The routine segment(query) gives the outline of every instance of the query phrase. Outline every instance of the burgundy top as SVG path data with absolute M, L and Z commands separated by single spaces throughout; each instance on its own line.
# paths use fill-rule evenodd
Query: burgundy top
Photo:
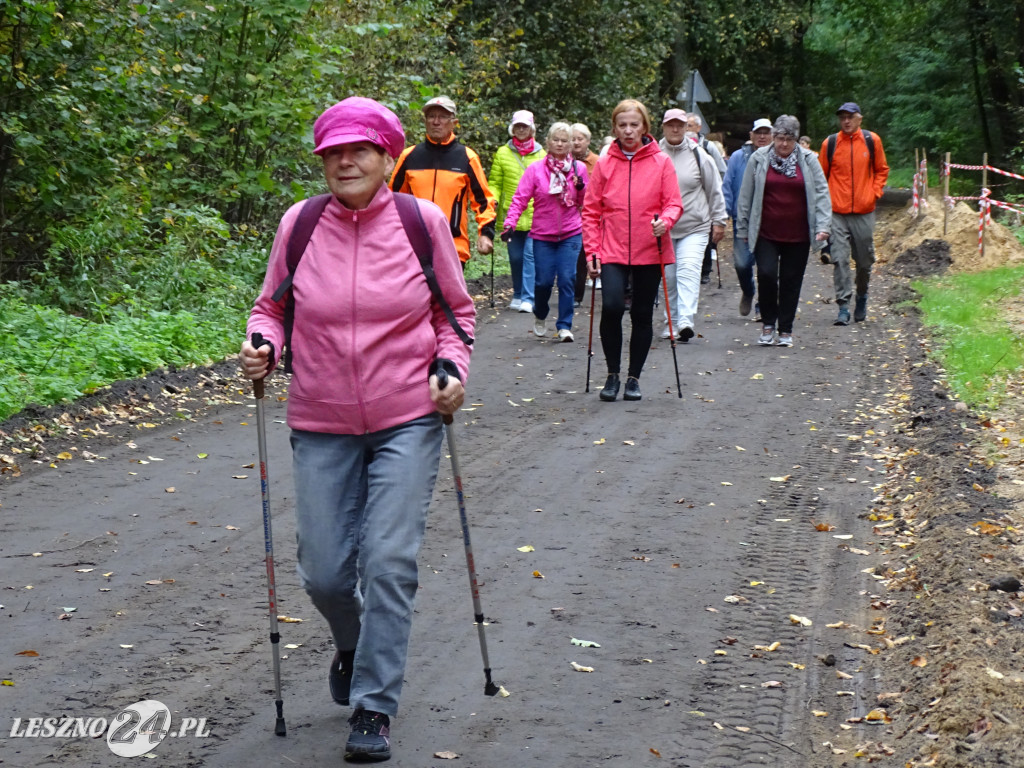
M 806 193 L 802 173 L 798 165 L 796 169 L 796 174 L 792 179 L 768 166 L 766 175 L 762 206 L 762 217 L 758 237 L 785 243 L 793 243 L 808 242 L 808 234 L 809 230 Z

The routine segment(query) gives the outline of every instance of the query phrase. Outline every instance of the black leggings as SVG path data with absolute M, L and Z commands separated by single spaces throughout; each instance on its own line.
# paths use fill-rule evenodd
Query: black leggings
M 661 268 L 659 264 L 634 266 L 619 264 L 601 264 L 602 292 L 602 312 L 600 324 L 601 341 L 609 373 L 620 373 L 622 338 L 622 319 L 625 312 L 625 290 L 627 282 L 631 283 L 632 297 L 630 315 L 632 326 L 629 348 L 628 376 L 639 378 L 653 339 L 653 309 L 661 278 Z

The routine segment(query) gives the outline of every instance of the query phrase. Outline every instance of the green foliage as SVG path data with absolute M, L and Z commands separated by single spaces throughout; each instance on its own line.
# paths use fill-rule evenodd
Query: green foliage
M 936 354 L 945 369 L 950 385 L 964 401 L 986 407 L 996 407 L 1004 395 L 1007 377 L 1016 374 L 1024 363 L 1024 340 L 1006 321 L 1006 304 L 1017 300 L 1024 286 L 1024 267 L 1003 268 L 979 273 L 947 276 L 916 282 L 912 286 L 921 295 L 920 304 L 925 324 L 931 328 L 937 340 Z

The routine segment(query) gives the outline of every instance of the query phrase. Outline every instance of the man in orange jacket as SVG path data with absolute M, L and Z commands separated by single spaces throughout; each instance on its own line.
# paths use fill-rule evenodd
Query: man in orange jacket
M 478 227 L 477 251 L 483 256 L 492 253 L 495 230 L 496 199 L 490 191 L 477 153 L 459 142 L 454 133 L 457 112 L 455 102 L 444 96 L 431 99 L 423 107 L 426 130 L 426 141 L 404 150 L 396 162 L 389 186 L 394 191 L 405 192 L 437 204 L 448 218 L 450 228 L 463 268 L 470 258 L 468 227 L 468 207 L 473 206 Z
M 856 286 L 856 301 L 853 319 L 857 322 L 865 321 L 871 267 L 875 261 L 873 234 L 876 202 L 882 195 L 889 171 L 880 137 L 872 132 L 861 129 L 862 116 L 859 105 L 848 101 L 837 110 L 841 131 L 828 137 L 821 145 L 819 160 L 829 185 L 833 213 L 830 237 L 831 257 L 834 267 L 834 287 L 839 311 L 834 324 L 844 326 L 850 323 L 849 302 Z M 851 271 L 851 254 L 856 268 L 855 281 Z

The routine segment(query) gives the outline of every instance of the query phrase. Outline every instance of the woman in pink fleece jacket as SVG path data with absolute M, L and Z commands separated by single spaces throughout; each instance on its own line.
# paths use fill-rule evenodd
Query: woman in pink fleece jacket
M 583 211 L 583 238 L 591 277 L 601 276 L 603 285 L 600 333 L 608 368 L 608 378 L 599 396 L 603 401 L 614 401 L 619 393 L 622 338 L 622 318 L 625 312 L 625 287 L 628 280 L 632 285 L 633 297 L 630 311 L 632 328 L 627 382 L 623 396 L 625 400 L 641 400 L 639 380 L 653 336 L 653 307 L 662 273 L 662 264 L 674 263 L 674 253 L 668 233 L 682 214 L 682 204 L 674 167 L 650 133 L 650 117 L 643 104 L 635 100 L 623 100 L 612 111 L 612 125 L 616 137 L 607 154 L 598 161 L 586 193 Z
M 332 699 L 354 708 L 345 759 L 386 760 L 390 756 L 389 719 L 396 714 L 403 680 L 417 581 L 416 563 L 437 471 L 442 437 L 442 414 L 451 415 L 462 405 L 470 352 L 435 302 L 385 181 L 404 145 L 404 133 L 396 115 L 375 101 L 353 96 L 326 110 L 315 122 L 314 139 L 333 198 L 322 212 L 293 277 L 294 323 L 290 341 L 293 373 L 288 404 L 296 495 L 298 570 L 304 587 L 329 624 L 337 648 L 328 676 Z M 256 348 L 246 339 L 239 358 L 248 378 L 261 379 L 275 367 L 284 342 L 284 301 L 274 301 L 273 294 L 287 275 L 286 246 L 302 203 L 285 213 L 273 244 L 263 288 L 249 319 L 247 334 L 260 333 L 270 344 Z M 432 202 L 416 202 L 433 244 L 433 264 L 441 290 L 462 330 L 471 335 L 476 315 L 446 218 Z M 449 386 L 439 391 L 436 372 L 441 367 L 449 373 Z
M 520 180 L 504 223 L 503 239 L 511 235 L 519 218 L 532 198 L 534 208 L 530 237 L 533 241 L 535 267 L 534 312 L 534 334 L 541 338 L 547 335 L 546 319 L 549 311 L 549 300 L 557 276 L 558 292 L 558 312 L 556 324 L 559 341 L 572 343 L 576 260 L 582 243 L 580 211 L 588 178 L 585 164 L 571 156 L 571 127 L 565 122 L 556 122 L 549 128 L 547 138 L 547 156 L 542 160 L 528 166 Z

